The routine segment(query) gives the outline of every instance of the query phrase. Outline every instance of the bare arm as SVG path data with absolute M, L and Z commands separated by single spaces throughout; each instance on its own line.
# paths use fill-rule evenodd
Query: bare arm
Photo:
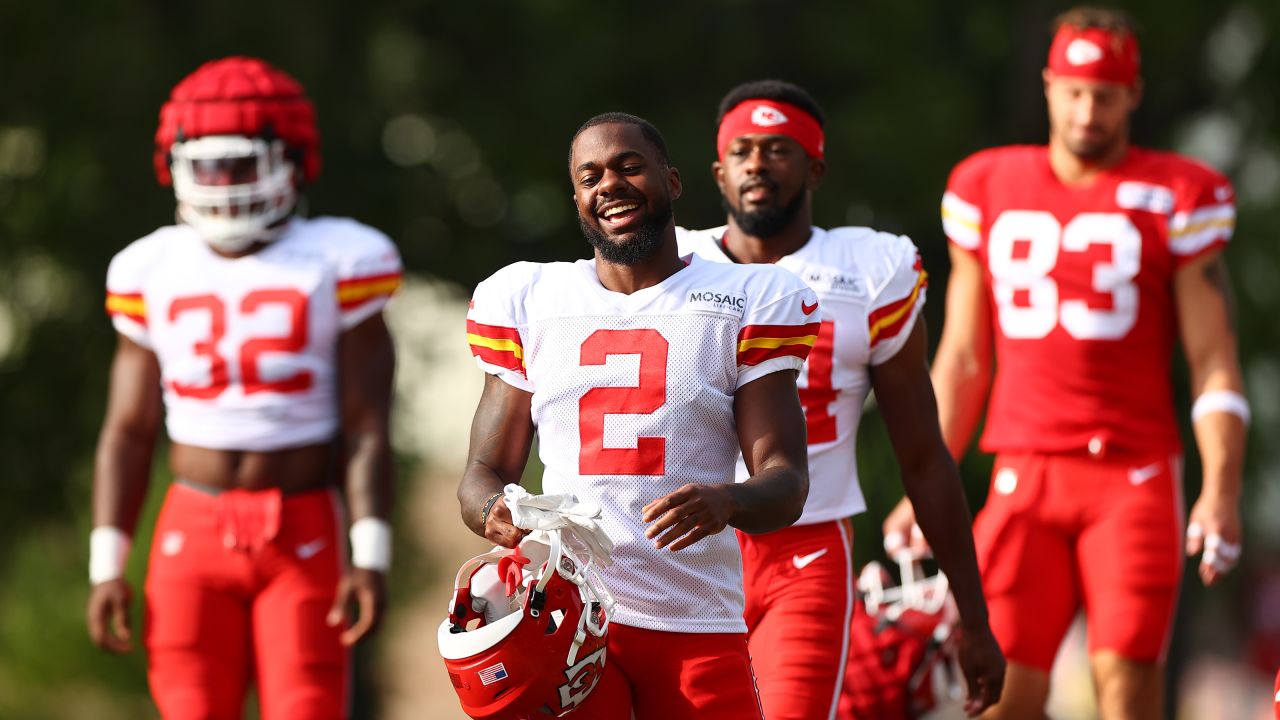
M 121 335 L 110 371 L 108 404 L 96 452 L 93 492 L 93 523 L 96 528 L 115 528 L 127 535 L 133 535 L 148 487 L 156 438 L 163 414 L 159 365 L 153 353 Z M 132 590 L 123 577 L 94 584 L 86 612 L 89 633 L 95 645 L 112 652 L 128 652 L 131 648 L 131 627 L 129 616 Z
M 931 373 L 941 435 L 952 458 L 960 459 L 967 449 L 986 403 L 992 380 L 992 338 L 991 313 L 982 266 L 976 257 L 965 251 L 951 246 L 950 254 L 952 265 L 946 299 L 946 321 Z M 885 520 L 883 527 L 886 539 L 895 538 L 910 542 L 917 554 L 924 551 L 923 538 L 912 537 L 916 518 L 909 498 L 904 498 Z
M 501 493 L 506 484 L 520 482 L 532 444 L 534 429 L 531 413 L 532 393 L 513 387 L 494 375 L 486 374 L 484 389 L 473 419 L 467 463 L 457 493 L 463 522 L 474 532 L 501 546 L 514 548 L 526 532 L 511 524 L 511 515 L 503 500 L 499 499 L 492 507 L 484 523 L 481 517 L 486 502 L 496 494 Z
M 1195 399 L 1207 392 L 1227 390 L 1243 394 L 1243 381 L 1238 359 L 1231 288 L 1225 264 L 1217 252 L 1187 263 L 1174 276 L 1174 292 L 1182 341 L 1190 372 L 1191 396 Z M 1239 513 L 1246 429 L 1242 418 L 1225 412 L 1213 412 L 1194 422 L 1194 432 L 1203 467 L 1202 491 L 1190 513 L 1189 522 L 1200 525 L 1206 537 L 1216 534 L 1226 543 L 1239 545 L 1241 534 Z M 1216 582 L 1226 571 L 1206 560 L 1200 564 L 1200 575 L 1206 585 Z M 1190 556 L 1201 552 L 1203 539 L 1189 535 L 1187 551 Z
M 967 449 L 985 406 L 992 379 L 992 338 L 991 315 L 982 267 L 977 258 L 965 251 L 952 247 L 950 254 L 952 264 L 946 299 L 946 320 L 933 365 L 931 376 L 937 395 L 937 410 L 942 436 L 953 458 L 960 459 Z
M 657 538 L 655 546 L 679 550 L 730 525 L 747 533 L 769 532 L 792 525 L 801 516 L 808 491 L 806 427 L 795 384 L 796 372 L 783 371 L 771 373 L 746 384 L 735 392 L 734 410 L 740 446 L 751 476 L 746 482 L 711 485 L 689 484 L 649 504 L 644 510 L 643 520 L 651 525 L 646 531 L 646 537 Z
M 902 349 L 890 360 L 871 367 L 872 384 L 902 472 L 902 480 L 920 526 L 952 588 L 960 614 L 968 653 L 961 655 L 970 684 L 970 713 L 975 713 L 999 700 L 1005 663 L 990 630 L 973 541 L 970 514 L 959 474 L 940 431 L 927 360 L 925 327 L 922 317 L 916 324 Z
M 390 519 L 393 497 L 390 438 L 390 412 L 395 361 L 393 341 L 380 313 L 341 334 L 338 344 L 342 430 L 346 461 L 344 489 L 352 521 L 367 517 Z
M 153 352 L 120 335 L 110 374 L 108 404 L 95 456 L 93 507 L 93 523 L 95 527 L 107 526 L 119 528 L 127 534 L 133 534 L 149 483 L 152 459 L 158 430 L 163 416 L 159 365 Z
M 339 402 L 346 461 L 343 487 L 353 525 L 368 518 L 365 529 L 375 532 L 375 536 L 358 538 L 372 549 L 381 544 L 389 552 L 387 524 L 390 520 L 393 496 L 389 423 L 395 360 L 393 342 L 380 312 L 341 334 L 338 341 Z M 363 549 L 353 541 L 353 567 L 341 582 L 328 618 L 330 625 L 338 625 L 346 619 L 348 606 L 354 603 L 360 608 L 355 621 L 341 636 L 343 644 L 352 645 L 377 630 L 385 611 L 386 596 L 384 568 L 378 567 L 382 560 L 360 567 L 369 560 L 360 557 Z

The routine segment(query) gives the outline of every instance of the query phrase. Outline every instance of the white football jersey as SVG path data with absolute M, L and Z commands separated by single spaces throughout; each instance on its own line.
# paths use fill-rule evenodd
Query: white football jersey
M 618 602 L 614 619 L 625 625 L 675 632 L 745 632 L 740 551 L 732 527 L 677 552 L 657 549 L 643 534 L 642 507 L 688 483 L 732 483 L 739 447 L 734 414 L 733 393 L 747 383 L 772 372 L 798 370 L 816 338 L 816 295 L 793 275 L 774 266 L 723 266 L 691 257 L 687 266 L 658 285 L 628 295 L 609 291 L 599 281 L 593 260 L 551 264 L 517 263 L 500 270 L 476 288 L 467 320 L 468 341 L 481 368 L 532 394 L 532 418 L 537 427 L 539 455 L 545 466 L 544 493 L 568 493 L 603 506 L 602 525 L 615 544 L 614 564 L 601 573 Z
M 349 219 L 317 218 L 291 220 L 278 239 L 257 252 L 234 260 L 216 254 L 189 225 L 166 226 L 129 245 L 112 259 L 107 276 L 107 309 L 118 332 L 155 353 L 161 369 L 168 435 L 174 442 L 215 449 L 267 451 L 327 441 L 339 428 L 336 368 L 337 335 L 380 311 L 401 281 L 401 263 L 395 246 L 382 233 Z
M 802 278 L 817 294 L 822 306 L 820 331 L 798 383 L 808 427 L 810 489 L 803 516 L 796 524 L 810 524 L 844 518 L 865 511 L 866 505 L 858 480 L 855 443 L 863 406 L 870 391 L 869 368 L 893 358 L 904 345 L 924 304 L 927 281 L 917 249 L 909 238 L 860 227 L 844 227 L 827 230 L 815 227 L 806 245 L 776 263 Z M 715 262 L 730 263 L 722 244 L 725 227 L 699 231 L 677 230 L 680 253 L 692 252 Z M 738 479 L 746 478 L 746 465 L 739 460 Z

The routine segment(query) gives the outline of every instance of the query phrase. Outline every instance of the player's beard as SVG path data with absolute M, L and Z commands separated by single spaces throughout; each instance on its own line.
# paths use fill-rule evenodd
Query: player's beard
M 794 197 L 780 205 L 776 205 L 753 211 L 733 207 L 723 193 L 721 195 L 722 205 L 726 212 L 731 216 L 742 231 L 753 237 L 766 238 L 776 235 L 786 228 L 796 217 L 802 208 L 805 198 L 805 187 L 797 188 Z
M 597 225 L 589 223 L 579 216 L 579 223 L 583 233 L 590 245 L 599 253 L 600 257 L 611 263 L 630 266 L 646 260 L 654 255 L 662 243 L 664 232 L 673 219 L 672 202 L 667 198 L 648 215 L 637 229 L 628 234 L 612 240 L 601 232 Z
M 1074 139 L 1069 136 L 1063 136 L 1064 144 L 1072 154 L 1084 161 L 1100 161 L 1110 156 L 1128 135 L 1128 127 L 1127 123 L 1115 129 L 1111 134 L 1094 140 L 1082 139 Z

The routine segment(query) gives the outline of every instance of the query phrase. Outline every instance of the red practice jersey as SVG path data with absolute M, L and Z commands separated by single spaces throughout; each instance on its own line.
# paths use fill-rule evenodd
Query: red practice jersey
M 1175 271 L 1188 260 L 1220 248 L 1231 236 L 1235 220 L 1234 195 L 1229 181 L 1212 169 L 1171 153 L 1131 147 L 1121 162 L 1085 185 L 1066 186 L 1051 171 L 1047 146 L 1010 146 L 979 152 L 954 168 L 942 203 L 943 227 L 951 243 L 974 255 L 984 267 L 995 335 L 996 373 L 981 449 L 991 452 L 1138 451 L 1175 451 L 1181 448 L 1172 401 L 1171 360 L 1177 330 L 1172 281 Z

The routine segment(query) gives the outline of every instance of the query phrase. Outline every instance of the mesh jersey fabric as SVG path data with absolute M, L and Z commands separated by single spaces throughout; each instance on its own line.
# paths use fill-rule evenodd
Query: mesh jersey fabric
M 1235 223 L 1234 193 L 1228 179 L 1207 167 L 1171 153 L 1131 147 L 1120 163 L 1084 185 L 1066 186 L 1054 176 L 1045 146 L 1009 146 L 982 151 L 961 162 L 952 172 L 942 204 L 943 227 L 952 245 L 973 254 L 984 268 L 993 315 L 996 373 L 981 448 L 988 452 L 1103 452 L 1107 447 L 1141 453 L 1178 452 L 1181 443 L 1174 415 L 1170 362 L 1177 333 L 1173 288 L 1174 272 L 1187 261 L 1220 248 L 1230 239 Z
M 870 391 L 870 367 L 890 360 L 903 346 L 924 306 L 927 282 L 916 247 L 909 238 L 860 227 L 843 227 L 826 230 L 815 227 L 805 245 L 776 263 L 799 277 L 819 296 L 822 327 L 798 382 L 808 424 L 810 488 L 803 515 L 796 524 L 810 524 L 845 518 L 867 509 L 857 478 L 856 439 L 864 404 Z M 677 229 L 680 252 L 692 252 L 710 261 L 732 263 L 722 246 L 724 227 L 696 231 Z M 746 465 L 739 459 L 736 477 L 746 479 Z
M 599 281 L 593 260 L 551 264 L 517 263 L 501 270 L 477 286 L 468 315 L 468 340 L 481 368 L 532 394 L 532 415 L 538 431 L 540 458 L 545 466 L 543 492 L 570 493 L 603 506 L 602 526 L 614 542 L 614 564 L 600 573 L 617 600 L 615 622 L 653 630 L 714 633 L 744 632 L 741 563 L 737 543 L 731 527 L 680 551 L 656 550 L 644 534 L 642 507 L 688 483 L 732 483 L 735 458 L 740 451 L 734 419 L 734 392 L 746 383 L 773 372 L 799 369 L 818 329 L 810 317 L 818 298 L 794 276 L 780 268 L 724 266 L 690 258 L 687 266 L 658 285 L 627 295 L 609 291 Z
M 156 354 L 161 369 L 168 434 L 173 441 L 204 448 L 267 451 L 319 442 L 330 439 L 338 429 L 336 356 L 338 335 L 380 311 L 401 282 L 401 263 L 396 247 L 382 233 L 352 220 L 337 217 L 291 220 L 278 239 L 254 253 L 233 259 L 216 254 L 189 225 L 166 226 L 132 243 L 114 257 L 108 269 L 106 309 L 119 333 Z

